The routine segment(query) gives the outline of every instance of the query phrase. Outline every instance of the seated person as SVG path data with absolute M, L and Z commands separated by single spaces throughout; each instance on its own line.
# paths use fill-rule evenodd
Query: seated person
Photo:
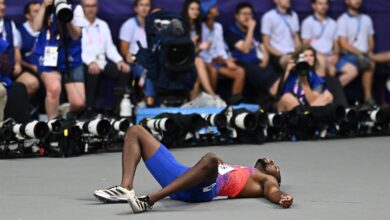
M 211 77 L 211 81 L 214 91 L 216 91 L 217 83 L 217 75 L 219 74 L 229 78 L 233 80 L 232 95 L 241 95 L 243 90 L 245 78 L 245 73 L 244 69 L 236 65 L 233 58 L 229 57 L 225 47 L 222 25 L 214 20 L 219 16 L 218 9 L 216 5 L 216 0 L 212 0 L 207 2 L 203 1 L 201 4 L 202 15 L 205 19 L 205 21 L 202 25 L 202 41 L 206 44 L 205 49 L 200 52 L 200 56 L 206 64 Z
M 139 41 L 143 48 L 147 48 L 147 41 L 145 29 L 145 17 L 149 14 L 152 4 L 152 0 L 134 0 L 134 8 L 135 16 L 130 18 L 121 26 L 119 35 L 120 47 L 120 52 L 124 59 L 131 67 L 131 78 L 139 77 L 139 86 L 144 88 L 145 97 L 145 101 L 147 106 L 155 106 L 155 97 L 156 93 L 152 82 L 147 76 L 146 72 L 142 66 L 136 62 L 135 56 L 139 49 L 137 42 Z
M 99 84 L 100 76 L 117 80 L 118 86 L 124 91 L 130 86 L 130 67 L 124 62 L 122 57 L 113 43 L 110 28 L 106 22 L 96 17 L 98 12 L 98 0 L 83 0 L 82 5 L 88 24 L 82 31 L 82 59 L 85 66 L 86 78 L 86 106 L 88 111 L 92 110 L 94 107 L 98 84 Z
M 38 90 L 39 84 L 37 77 L 33 76 L 31 73 L 27 72 L 22 69 L 22 58 L 20 49 L 21 43 L 21 39 L 19 31 L 16 27 L 14 22 L 4 16 L 5 8 L 5 0 L 0 0 L 0 39 L 7 42 L 10 46 L 9 53 L 10 62 L 14 65 L 12 76 L 12 79 L 25 85 L 27 89 L 28 95 L 32 95 Z
M 368 15 L 361 13 L 362 0 L 346 0 L 347 11 L 340 16 L 337 21 L 337 34 L 342 52 L 343 53 L 337 67 L 343 66 L 347 62 L 352 63 L 359 71 L 362 75 L 362 84 L 364 96 L 364 102 L 363 106 L 369 107 L 375 105 L 375 101 L 372 92 L 372 87 L 375 69 L 375 63 L 371 60 L 369 55 L 373 54 L 375 42 L 374 37 L 375 32 L 372 20 Z
M 237 63 L 245 69 L 246 75 L 246 84 L 257 90 L 256 92 L 262 91 L 263 94 L 269 94 L 275 97 L 279 81 L 279 74 L 275 74 L 269 62 L 269 57 L 268 53 L 260 42 L 260 38 L 259 34 L 255 32 L 256 22 L 253 18 L 253 6 L 249 3 L 240 3 L 236 6 L 235 15 L 235 22 L 230 27 L 227 36 L 227 42 L 233 57 L 237 60 Z
M 93 195 L 103 202 L 128 202 L 134 213 L 144 212 L 152 209 L 154 203 L 168 196 L 176 200 L 187 202 L 207 202 L 211 201 L 218 196 L 228 196 L 228 198 L 256 198 L 265 197 L 270 201 L 285 208 L 289 208 L 293 202 L 293 198 L 280 190 L 281 178 L 280 173 L 280 169 L 271 159 L 265 158 L 257 160 L 255 167 L 235 166 L 226 164 L 213 153 L 209 153 L 202 157 L 198 163 L 192 167 L 185 166 L 177 162 L 177 161 L 165 146 L 160 143 L 146 130 L 142 127 L 137 125 L 132 127 L 127 131 L 123 148 L 122 159 L 122 180 L 120 186 L 115 186 L 105 190 L 96 190 Z M 133 184 L 136 170 L 141 158 L 144 160 L 147 168 L 163 189 L 145 196 L 138 197 L 135 195 Z
M 283 72 L 292 54 L 301 44 L 299 36 L 299 22 L 297 13 L 291 10 L 291 0 L 274 0 L 276 7 L 272 9 L 264 14 L 261 20 L 261 30 L 263 43 L 270 54 L 270 60 L 272 64 L 275 71 L 279 73 Z
M 204 48 L 201 47 L 205 44 L 201 44 L 202 40 L 202 23 L 200 11 L 200 4 L 199 0 L 186 0 L 183 7 L 182 12 L 182 17 L 190 32 L 191 38 L 195 44 L 196 50 L 197 55 Z M 197 73 L 198 78 L 190 95 L 190 100 L 196 99 L 200 93 L 200 87 L 207 93 L 213 97 L 218 98 L 212 86 L 210 81 L 210 77 L 205 64 L 203 60 L 198 56 L 196 56 L 195 59 L 195 66 Z
M 313 0 L 312 4 L 313 14 L 308 16 L 302 23 L 302 30 L 301 34 L 304 44 L 312 46 L 317 52 L 317 58 L 318 62 L 316 72 L 320 77 L 331 76 L 336 76 L 337 71 L 339 74 L 339 80 L 342 86 L 345 86 L 358 76 L 358 71 L 355 66 L 348 62 L 336 69 L 336 65 L 339 60 L 339 46 L 337 40 L 337 26 L 335 21 L 327 15 L 329 7 L 329 0 Z
M 304 46 L 303 48 L 296 51 L 286 68 L 285 78 L 285 82 L 283 86 L 282 93 L 281 97 L 276 105 L 277 110 L 281 112 L 289 111 L 299 105 L 320 106 L 324 106 L 333 102 L 333 96 L 327 89 L 325 85 L 325 81 L 315 73 L 314 69 L 316 64 L 316 53 L 314 49 L 308 46 Z M 306 75 L 299 75 L 295 70 L 296 63 L 300 56 L 303 56 L 307 63 L 311 66 L 312 70 Z
M 22 63 L 22 67 L 32 73 L 37 75 L 38 70 L 37 63 L 39 62 L 38 58 L 34 53 L 34 51 L 39 34 L 39 32 L 35 32 L 32 28 L 33 21 L 35 17 L 38 13 L 40 9 L 41 5 L 39 2 L 30 2 L 25 5 L 24 9 L 24 13 L 26 20 L 20 27 L 19 25 L 19 30 L 21 37 L 21 43 Z

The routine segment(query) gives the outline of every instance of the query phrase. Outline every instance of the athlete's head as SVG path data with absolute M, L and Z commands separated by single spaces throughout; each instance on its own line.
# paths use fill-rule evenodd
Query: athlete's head
M 266 158 L 260 158 L 262 159 L 258 159 L 255 165 L 255 168 L 262 172 L 275 177 L 280 185 L 281 184 L 281 180 L 280 169 L 272 159 Z

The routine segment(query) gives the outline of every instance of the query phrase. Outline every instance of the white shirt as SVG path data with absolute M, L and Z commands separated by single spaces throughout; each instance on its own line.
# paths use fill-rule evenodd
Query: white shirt
M 16 27 L 15 23 L 12 20 L 11 23 L 13 35 L 13 41 L 14 45 L 12 46 L 19 48 L 21 47 L 21 37 L 20 33 Z M 2 33 L 2 39 L 6 41 L 7 37 L 7 33 L 5 32 L 4 23 L 4 19 L 1 19 L 0 22 L 0 33 Z
M 221 24 L 217 22 L 214 22 L 212 29 L 209 29 L 207 25 L 204 23 L 202 23 L 202 40 L 208 42 L 210 46 L 207 50 L 202 50 L 199 55 L 204 61 L 206 63 L 211 63 L 214 58 L 221 57 L 225 59 L 229 57 L 226 51 L 226 49 L 223 34 L 223 29 Z
M 28 21 L 27 21 L 23 23 L 23 26 L 30 35 L 37 38 L 39 36 L 40 32 L 38 30 L 38 32 L 33 30 Z
M 317 51 L 322 54 L 328 55 L 332 53 L 335 40 L 337 39 L 337 27 L 336 23 L 333 19 L 328 17 L 322 21 L 318 20 L 315 15 L 310 15 L 302 22 L 301 35 L 302 39 L 306 40 L 310 40 L 310 45 Z
M 261 21 L 261 34 L 270 36 L 270 42 L 271 46 L 279 51 L 284 54 L 291 53 L 295 51 L 295 47 L 294 34 L 299 32 L 299 22 L 298 17 L 296 13 L 292 11 L 291 14 L 282 14 L 275 9 L 273 9 L 265 13 Z
M 117 63 L 123 60 L 117 49 L 114 44 L 112 39 L 111 32 L 107 23 L 99 18 L 96 18 L 95 22 L 87 26 L 82 29 L 82 59 L 85 64 L 88 65 L 93 62 L 97 63 L 102 70 L 107 65 L 107 59 Z
M 363 53 L 367 53 L 369 49 L 368 41 L 369 37 L 374 35 L 374 30 L 372 21 L 370 17 L 364 14 L 360 14 L 357 16 L 352 16 L 348 13 L 344 13 L 338 18 L 337 23 L 337 37 L 346 37 L 349 43 Z
M 119 35 L 119 39 L 121 40 L 129 43 L 129 50 L 130 54 L 134 54 L 134 55 L 138 52 L 139 48 L 138 49 L 137 41 L 140 41 L 141 45 L 145 48 L 147 47 L 147 42 L 146 35 L 144 27 L 140 24 L 136 18 L 137 17 L 133 17 L 129 19 L 121 26 Z
M 77 5 L 74 9 L 73 14 L 74 14 L 72 22 L 74 25 L 80 27 L 84 27 L 88 25 L 89 23 L 85 17 L 84 12 L 81 5 Z

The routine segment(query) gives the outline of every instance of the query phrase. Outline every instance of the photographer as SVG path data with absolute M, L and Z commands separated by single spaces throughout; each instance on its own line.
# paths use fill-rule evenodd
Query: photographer
M 49 119 L 53 118 L 57 116 L 60 102 L 61 84 L 63 78 L 70 106 L 70 111 L 76 113 L 83 109 L 85 104 L 85 99 L 84 76 L 81 55 L 81 28 L 86 26 L 86 22 L 83 11 L 80 5 L 73 1 L 70 4 L 74 19 L 70 22 L 59 22 L 65 17 L 58 17 L 55 9 L 59 6 L 64 8 L 60 10 L 69 10 L 64 7 L 71 1 L 61 0 L 43 0 L 43 4 L 38 14 L 34 19 L 33 26 L 34 31 L 40 31 L 35 52 L 39 57 L 38 69 L 46 88 L 45 108 Z M 65 58 L 65 47 L 67 47 L 69 56 L 67 58 L 69 63 L 70 71 L 67 67 L 67 62 Z M 67 35 L 64 40 L 64 35 Z
M 294 53 L 293 59 L 291 59 L 286 67 L 285 82 L 280 99 L 276 106 L 278 111 L 282 112 L 291 110 L 298 105 L 323 106 L 332 103 L 333 99 L 333 95 L 326 89 L 325 82 L 322 78 L 317 75 L 314 70 L 316 65 L 316 53 L 314 49 L 308 46 L 305 46 Z M 306 62 L 309 67 L 307 71 L 298 71 L 296 67 L 301 63 L 298 62 Z

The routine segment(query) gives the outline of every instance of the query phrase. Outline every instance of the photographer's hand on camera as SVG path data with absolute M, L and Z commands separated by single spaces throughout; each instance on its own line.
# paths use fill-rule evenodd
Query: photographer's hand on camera
M 292 59 L 291 58 L 287 64 L 285 72 L 284 79 L 285 81 L 289 76 L 291 72 L 292 72 L 296 65 L 295 61 Z
M 22 66 L 18 63 L 14 65 L 13 71 L 13 75 L 14 77 L 18 77 L 22 72 Z
M 44 7 L 48 7 L 48 6 L 52 5 L 54 0 L 43 0 L 43 5 Z

